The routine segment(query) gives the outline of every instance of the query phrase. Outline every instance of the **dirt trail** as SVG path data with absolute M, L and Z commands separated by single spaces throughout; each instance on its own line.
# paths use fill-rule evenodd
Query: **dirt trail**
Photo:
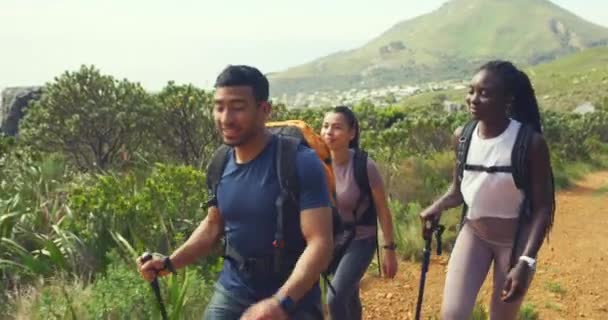
M 524 303 L 532 303 L 542 319 L 608 319 L 608 171 L 590 174 L 570 189 L 560 192 L 557 197 L 557 208 L 555 224 L 549 242 L 544 244 L 539 255 L 538 271 Z M 402 262 L 397 278 L 393 281 L 377 278 L 374 274 L 366 276 L 362 282 L 362 296 L 364 308 L 364 319 L 413 319 L 420 275 L 420 264 Z M 423 319 L 436 319 L 439 311 L 447 261 L 447 257 L 433 257 L 427 279 L 423 309 Z M 478 298 L 485 306 L 489 302 L 490 282 L 486 281 Z

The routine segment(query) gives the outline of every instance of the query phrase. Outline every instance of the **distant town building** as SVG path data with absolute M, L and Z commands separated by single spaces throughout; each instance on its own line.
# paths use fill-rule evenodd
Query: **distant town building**
M 462 109 L 462 105 L 455 102 L 446 100 L 447 101 L 443 101 L 443 103 L 444 111 L 447 112 L 451 113 L 452 112 L 457 112 L 461 110 Z

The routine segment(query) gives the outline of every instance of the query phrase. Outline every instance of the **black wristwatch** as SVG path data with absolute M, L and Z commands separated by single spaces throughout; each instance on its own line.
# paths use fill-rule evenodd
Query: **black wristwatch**
M 394 250 L 398 247 L 397 246 L 394 242 L 392 242 L 388 244 L 383 246 L 383 249 L 390 250 Z
M 163 260 L 164 264 L 163 266 L 163 270 L 167 270 L 175 275 L 177 274 L 176 270 L 174 266 L 171 261 L 171 260 L 169 256 L 166 256 Z
M 294 312 L 296 307 L 296 304 L 291 297 L 287 296 L 281 297 L 275 295 L 275 297 L 278 301 L 280 306 L 286 313 L 290 314 Z

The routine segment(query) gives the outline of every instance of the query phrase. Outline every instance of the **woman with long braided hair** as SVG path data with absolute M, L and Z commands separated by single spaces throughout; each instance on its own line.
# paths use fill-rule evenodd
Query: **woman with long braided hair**
M 508 61 L 491 61 L 480 67 L 472 80 L 466 99 L 473 120 L 463 128 L 456 129 L 457 163 L 452 184 L 446 193 L 421 213 L 421 218 L 427 221 L 437 221 L 444 210 L 464 204 L 465 208 L 459 234 L 450 257 L 444 291 L 441 313 L 444 320 L 469 319 L 479 291 L 493 262 L 493 291 L 490 309 L 490 319 L 515 319 L 535 270 L 537 254 L 552 225 L 555 208 L 553 181 L 548 146 L 543 136 L 539 110 L 534 91 L 528 76 Z M 512 150 L 520 150 L 517 145 L 527 145 L 522 156 L 513 156 Z M 526 171 L 524 183 L 518 183 L 515 171 Z M 528 132 L 529 139 L 518 139 L 523 128 Z M 468 143 L 467 148 L 462 147 L 464 142 Z

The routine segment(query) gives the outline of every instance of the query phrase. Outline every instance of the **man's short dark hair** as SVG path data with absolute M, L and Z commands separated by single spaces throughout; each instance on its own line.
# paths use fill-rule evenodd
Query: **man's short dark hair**
M 214 86 L 215 88 L 233 86 L 247 86 L 251 87 L 255 98 L 257 102 L 268 101 L 269 95 L 269 83 L 267 79 L 257 68 L 244 65 L 228 65 L 218 76 Z

